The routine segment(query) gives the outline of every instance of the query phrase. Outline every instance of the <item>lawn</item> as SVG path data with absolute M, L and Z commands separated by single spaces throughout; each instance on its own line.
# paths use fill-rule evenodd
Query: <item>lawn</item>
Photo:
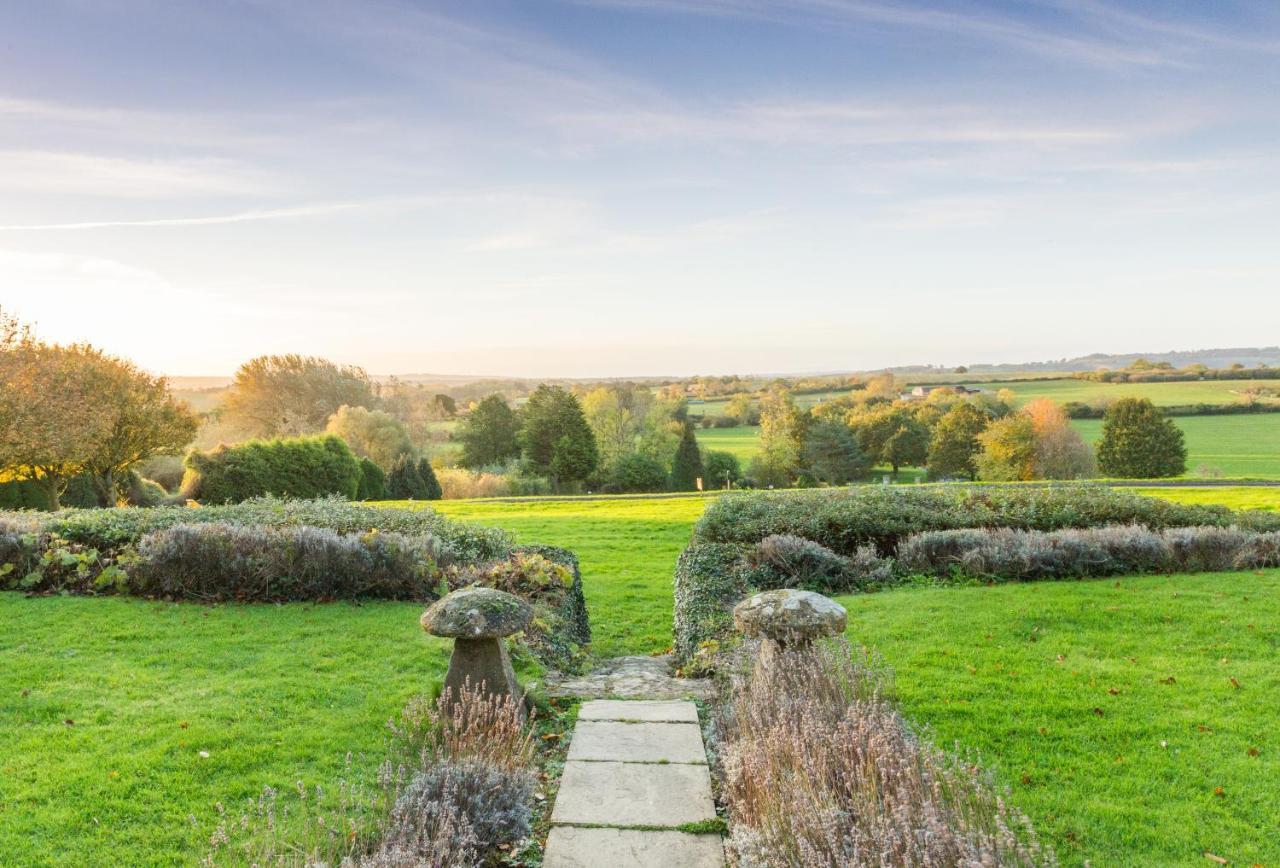
M 353 752 L 356 776 L 369 780 L 383 757 L 385 723 L 412 694 L 426 690 L 447 666 L 448 642 L 424 635 L 416 621 L 423 607 L 417 604 L 200 606 L 111 598 L 28 598 L 6 591 L 0 597 L 0 771 L 0 863 L 7 865 L 168 865 L 194 862 L 205 852 L 219 801 L 237 816 L 243 801 L 260 794 L 264 786 L 289 789 L 296 780 L 332 786 L 342 774 L 345 754 Z
M 1172 420 L 1183 430 L 1188 451 L 1188 476 L 1203 476 L 1205 468 L 1219 471 L 1227 477 L 1247 477 L 1280 478 L 1280 414 L 1252 414 L 1208 416 L 1179 417 Z M 1071 423 L 1089 443 L 1095 443 L 1101 436 L 1102 420 L 1076 420 Z
M 1067 864 L 1124 865 L 1207 865 L 1206 852 L 1240 865 L 1280 863 L 1280 839 L 1265 830 L 1280 829 L 1280 718 L 1274 713 L 1280 690 L 1280 570 L 1263 573 L 1218 574 L 944 589 L 910 589 L 841 599 L 850 610 L 849 638 L 875 648 L 894 669 L 904 709 L 912 719 L 931 727 L 939 744 L 976 751 Z
M 471 501 L 442 501 L 432 506 L 450 517 L 510 529 L 523 541 L 551 543 L 573 549 L 579 556 L 594 636 L 593 651 L 602 656 L 659 653 L 671 646 L 672 579 L 676 558 L 689 541 L 693 524 L 709 502 L 706 496 L 529 502 Z

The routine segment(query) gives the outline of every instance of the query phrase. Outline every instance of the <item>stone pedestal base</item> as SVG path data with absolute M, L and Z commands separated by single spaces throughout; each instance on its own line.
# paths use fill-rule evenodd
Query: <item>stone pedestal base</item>
M 523 693 L 516 679 L 506 648 L 501 639 L 493 638 L 470 639 L 457 637 L 445 681 L 445 688 L 451 690 L 454 697 L 460 696 L 465 685 L 493 696 L 509 697 L 519 701 L 523 710 Z

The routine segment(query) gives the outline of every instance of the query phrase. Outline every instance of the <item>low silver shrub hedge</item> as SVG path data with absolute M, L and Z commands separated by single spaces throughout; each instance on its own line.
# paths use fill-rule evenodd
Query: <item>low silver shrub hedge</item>
M 177 526 L 143 536 L 137 547 L 137 561 L 129 571 L 136 592 L 169 597 L 216 601 L 230 600 L 271 602 L 369 598 L 423 600 L 438 597 L 443 567 L 449 564 L 438 541 L 429 535 L 412 536 L 376 532 L 342 535 L 328 529 L 305 526 L 269 527 L 214 523 Z

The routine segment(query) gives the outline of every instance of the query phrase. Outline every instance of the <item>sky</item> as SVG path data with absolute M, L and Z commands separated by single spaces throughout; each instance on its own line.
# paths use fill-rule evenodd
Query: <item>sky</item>
M 373 374 L 424 372 L 558 377 L 833 371 L 900 365 L 1044 360 L 1088 353 L 1273 345 L 1280 339 L 1280 5 L 1272 0 L 493 0 L 443 3 L 403 0 L 0 0 L 0 305 L 52 341 L 87 341 L 170 375 L 223 375 L 260 353 L 300 352 L 364 366 Z

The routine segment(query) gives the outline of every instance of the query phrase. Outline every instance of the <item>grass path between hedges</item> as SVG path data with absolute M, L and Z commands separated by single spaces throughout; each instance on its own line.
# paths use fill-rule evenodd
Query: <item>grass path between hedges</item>
M 1068 865 L 1206 865 L 1206 852 L 1240 865 L 1280 865 L 1280 839 L 1267 830 L 1280 829 L 1280 664 L 1280 569 L 1256 573 L 1204 574 L 966 588 L 910 589 L 840 599 L 850 610 L 849 638 L 874 648 L 897 673 L 897 689 L 907 716 L 932 729 L 938 744 L 979 751 L 982 762 L 1013 790 L 1013 800 Z
M 672 498 L 597 500 L 559 500 L 542 503 L 483 501 L 437 501 L 430 506 L 452 518 L 511 529 L 520 541 L 550 543 L 572 549 L 579 557 L 593 632 L 593 652 L 601 657 L 659 653 L 670 648 L 672 641 L 672 580 L 676 558 L 689 542 L 693 524 L 711 501 L 705 495 Z

